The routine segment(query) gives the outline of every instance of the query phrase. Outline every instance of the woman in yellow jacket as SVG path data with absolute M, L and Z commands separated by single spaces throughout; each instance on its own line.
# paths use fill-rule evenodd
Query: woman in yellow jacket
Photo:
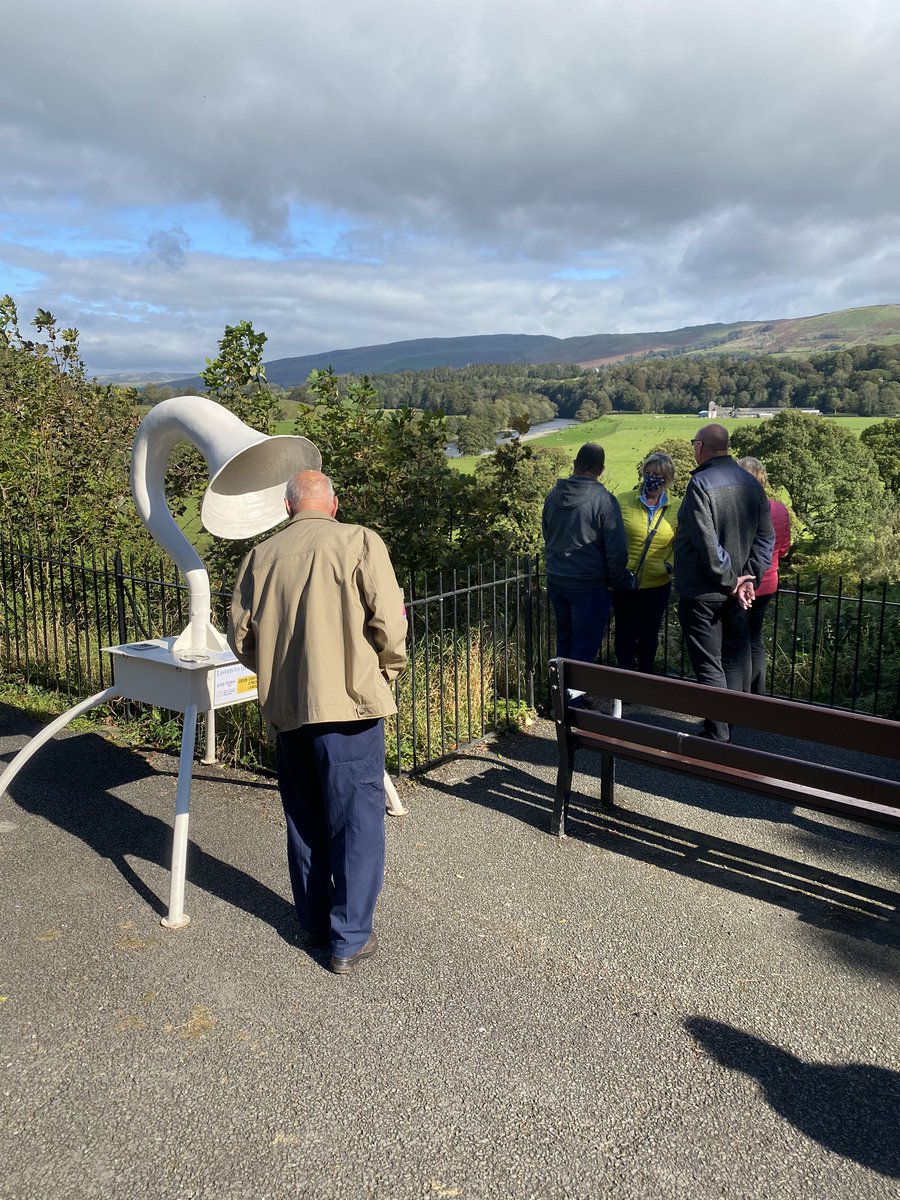
M 628 544 L 628 569 L 632 574 L 631 587 L 617 589 L 614 594 L 615 634 L 614 639 L 617 664 L 620 668 L 653 673 L 661 624 L 667 608 L 672 582 L 673 543 L 677 524 L 677 509 L 670 504 L 669 493 L 674 480 L 674 463 L 669 455 L 659 452 L 650 455 L 640 466 L 641 484 L 631 492 L 618 496 Z

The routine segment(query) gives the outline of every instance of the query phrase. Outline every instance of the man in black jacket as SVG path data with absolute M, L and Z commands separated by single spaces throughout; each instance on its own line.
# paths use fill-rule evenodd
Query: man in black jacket
M 548 592 L 557 620 L 556 656 L 591 662 L 596 659 L 611 610 L 611 589 L 623 579 L 627 562 L 627 546 L 620 508 L 617 501 L 598 480 L 605 466 L 605 451 L 596 443 L 587 443 L 578 451 L 572 475 L 557 482 L 545 501 L 543 509 L 542 530 L 545 543 Z
M 742 691 L 750 648 L 747 613 L 754 599 L 754 589 L 771 562 L 775 539 L 767 496 L 755 478 L 737 464 L 728 452 L 728 431 L 721 425 L 711 424 L 701 428 L 692 443 L 697 464 L 678 514 L 678 527 L 674 544 L 674 583 L 680 599 L 678 609 L 685 642 L 697 682 Z M 704 723 L 704 735 L 717 740 L 730 741 L 729 725 L 708 719 Z

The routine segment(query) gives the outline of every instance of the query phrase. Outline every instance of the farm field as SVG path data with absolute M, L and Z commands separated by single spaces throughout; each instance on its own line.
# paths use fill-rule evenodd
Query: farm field
M 571 464 L 580 445 L 591 440 L 602 445 L 606 453 L 606 468 L 602 482 L 613 493 L 628 491 L 636 484 L 637 464 L 659 443 L 673 439 L 689 440 L 707 420 L 694 415 L 611 414 L 590 422 L 577 425 L 532 440 L 534 445 L 562 448 Z M 847 416 L 822 418 L 840 424 L 858 435 L 866 428 L 888 418 Z M 756 425 L 761 418 L 725 418 L 720 421 L 730 432 L 743 425 Z M 465 473 L 471 473 L 479 461 L 479 457 L 471 456 L 451 460 L 453 466 Z M 561 473 L 566 475 L 571 469 L 570 464 Z

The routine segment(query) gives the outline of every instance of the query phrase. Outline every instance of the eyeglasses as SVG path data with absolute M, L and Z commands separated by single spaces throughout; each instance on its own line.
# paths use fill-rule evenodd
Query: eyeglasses
M 692 445 L 699 444 L 703 444 L 703 443 L 702 439 L 698 438 L 694 438 L 690 440 L 690 441 Z

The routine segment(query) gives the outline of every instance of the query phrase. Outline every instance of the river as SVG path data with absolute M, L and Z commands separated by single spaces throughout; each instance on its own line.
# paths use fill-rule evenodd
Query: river
M 578 420 L 572 419 L 557 418 L 552 420 L 536 424 L 521 439 L 526 441 L 534 438 L 579 424 Z M 447 444 L 445 451 L 448 458 L 460 457 L 456 441 Z M 511 436 L 497 435 L 495 439 L 496 445 L 503 444 L 512 440 Z M 482 451 L 482 455 L 490 454 L 490 451 Z

